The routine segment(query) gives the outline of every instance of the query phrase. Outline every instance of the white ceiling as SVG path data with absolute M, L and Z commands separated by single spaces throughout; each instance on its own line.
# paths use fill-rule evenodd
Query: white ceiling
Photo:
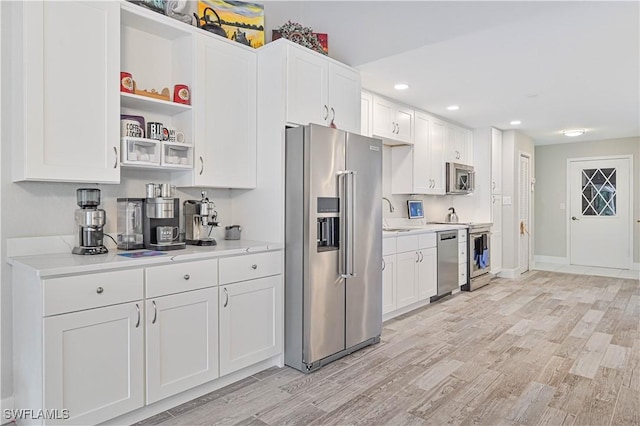
M 530 136 L 538 144 L 570 142 L 640 136 L 640 2 L 608 2 L 428 1 L 265 1 L 266 26 L 269 31 L 290 19 L 329 35 L 329 55 L 361 70 L 363 87 L 473 128 L 491 126 L 503 129 L 517 129 Z M 585 128 L 589 131 L 583 136 L 569 138 L 559 132 L 569 128 Z M 393 83 L 408 82 L 410 89 L 401 93 L 393 89 Z M 445 110 L 451 104 L 459 104 L 460 110 L 453 112 Z M 520 126 L 510 126 L 509 121 L 522 120 Z

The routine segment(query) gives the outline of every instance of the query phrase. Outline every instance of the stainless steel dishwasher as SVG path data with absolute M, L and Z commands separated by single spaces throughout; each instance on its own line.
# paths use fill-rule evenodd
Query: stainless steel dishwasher
M 458 241 L 458 230 L 453 231 L 443 231 L 437 233 L 437 261 L 438 265 L 437 276 L 437 298 L 441 297 L 458 288 L 459 284 L 458 279 L 458 273 L 459 263 L 458 256 L 459 252 Z

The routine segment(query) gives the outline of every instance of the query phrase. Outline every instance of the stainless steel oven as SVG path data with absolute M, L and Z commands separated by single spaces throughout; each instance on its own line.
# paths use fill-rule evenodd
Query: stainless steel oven
M 474 192 L 475 180 L 475 172 L 473 166 L 456 163 L 446 162 L 446 194 L 468 194 Z
M 488 284 L 491 277 L 489 273 L 491 265 L 490 228 L 491 224 L 471 224 L 469 228 L 468 245 L 468 269 L 469 283 L 465 289 L 471 291 Z

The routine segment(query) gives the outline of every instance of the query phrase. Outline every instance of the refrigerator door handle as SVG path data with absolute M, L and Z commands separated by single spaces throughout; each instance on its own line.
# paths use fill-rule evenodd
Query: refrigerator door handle
M 341 171 L 337 172 L 340 212 L 340 221 L 339 232 L 340 234 L 338 268 L 338 273 L 341 278 L 347 278 L 349 277 L 347 269 L 348 268 L 347 261 L 349 251 L 348 230 L 347 232 L 348 224 L 347 185 L 347 177 L 348 171 Z
M 357 188 L 356 181 L 357 175 L 356 171 L 350 171 L 351 181 L 351 192 L 349 196 L 351 205 L 350 211 L 351 215 L 350 232 L 349 246 L 350 250 L 351 266 L 349 271 L 350 277 L 356 277 L 356 273 L 355 269 L 356 265 L 356 247 L 355 240 L 357 232 L 356 231 L 357 226 L 356 205 L 356 200 Z

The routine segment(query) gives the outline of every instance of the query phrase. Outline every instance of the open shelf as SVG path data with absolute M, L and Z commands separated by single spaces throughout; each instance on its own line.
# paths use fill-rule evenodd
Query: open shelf
M 175 115 L 192 109 L 192 106 L 153 98 L 144 96 L 121 92 L 121 106 L 154 113 L 160 113 L 166 115 Z

